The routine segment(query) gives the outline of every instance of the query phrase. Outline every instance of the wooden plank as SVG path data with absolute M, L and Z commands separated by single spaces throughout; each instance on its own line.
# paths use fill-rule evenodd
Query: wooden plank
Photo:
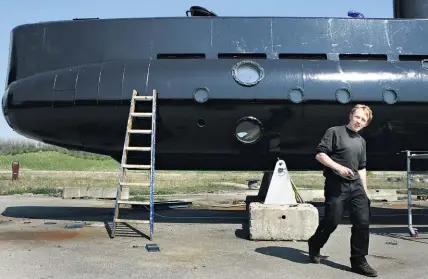
M 145 186 L 149 187 L 150 185 L 150 183 L 149 182 L 143 183 L 133 183 L 125 182 L 121 182 L 120 185 L 125 186 Z
M 152 113 L 146 113 L 138 112 L 134 112 L 130 114 L 132 115 L 130 116 L 139 117 L 151 117 L 152 115 Z
M 150 169 L 151 166 L 149 165 L 135 165 L 127 164 L 123 164 L 123 168 L 134 169 L 146 169 L 146 170 Z
M 129 146 L 125 148 L 126 150 L 133 151 L 150 151 L 151 149 L 151 147 L 131 147 Z
M 133 129 L 135 130 L 130 130 L 127 132 L 134 134 L 151 134 L 152 131 L 150 130 L 141 130 Z

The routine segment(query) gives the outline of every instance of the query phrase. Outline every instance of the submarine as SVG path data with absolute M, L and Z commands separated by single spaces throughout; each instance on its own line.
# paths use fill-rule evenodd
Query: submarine
M 151 96 L 154 89 L 158 93 L 156 123 L 156 168 L 162 170 L 272 170 L 279 157 L 285 161 L 289 170 L 321 170 L 323 166 L 315 160 L 315 149 L 328 127 L 348 124 L 350 111 L 357 103 L 371 106 L 375 118 L 361 133 L 367 143 L 367 170 L 406 170 L 406 161 L 403 150 L 421 151 L 428 150 L 428 1 L 395 1 L 393 18 L 336 17 L 222 17 L 202 7 L 192 6 L 183 16 L 171 17 L 101 19 L 95 18 L 33 23 L 17 26 L 11 32 L 9 59 L 5 91 L 2 100 L 3 114 L 10 127 L 25 137 L 61 147 L 107 155 L 120 162 L 133 89 L 143 96 Z M 130 151 L 128 158 L 131 164 L 148 164 L 150 154 Z M 130 146 L 150 146 L 150 138 L 140 135 L 131 139 Z M 413 168 L 428 170 L 428 160 L 419 160 L 413 164 Z M 135 129 L 150 128 L 150 120 L 137 120 Z M 137 111 L 151 111 L 150 105 L 138 104 Z

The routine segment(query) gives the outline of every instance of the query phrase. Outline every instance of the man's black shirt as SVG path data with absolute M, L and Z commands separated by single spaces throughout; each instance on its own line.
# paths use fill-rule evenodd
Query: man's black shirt
M 317 153 L 322 152 L 328 155 L 335 162 L 353 170 L 355 174 L 354 177 L 348 178 L 352 180 L 359 179 L 358 170 L 364 169 L 366 166 L 366 141 L 358 133 L 350 129 L 345 125 L 340 126 L 335 126 L 328 129 L 324 135 L 316 149 Z M 327 177 L 334 173 L 332 169 L 325 167 L 324 170 L 324 176 Z

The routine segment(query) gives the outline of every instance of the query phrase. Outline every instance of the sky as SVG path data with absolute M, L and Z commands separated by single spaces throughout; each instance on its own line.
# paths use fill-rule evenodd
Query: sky
M 101 19 L 112 18 L 165 17 L 184 17 L 186 11 L 192 6 L 202 6 L 214 12 L 219 16 L 232 16 L 313 17 L 347 17 L 347 13 L 350 9 L 363 13 L 366 18 L 393 18 L 393 0 L 300 0 L 296 1 L 286 0 L 265 0 L 261 1 L 237 0 L 230 1 L 220 0 L 157 0 L 153 1 L 145 0 L 123 0 L 119 1 L 107 0 L 71 0 L 67 1 L 61 0 L 15 0 L 11 1 L 4 1 L 0 10 L 0 83 L 5 86 L 10 40 L 10 32 L 14 27 L 22 24 L 35 23 L 43 21 L 70 20 L 74 18 L 92 18 L 97 17 Z M 0 139 L 26 139 L 10 128 L 6 122 L 2 112 L 0 116 Z M 1 96 L 5 93 L 2 89 Z

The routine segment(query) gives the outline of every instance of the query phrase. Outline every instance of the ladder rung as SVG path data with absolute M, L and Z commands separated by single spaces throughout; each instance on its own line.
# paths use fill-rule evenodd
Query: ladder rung
M 154 98 L 151 96 L 136 96 L 135 95 L 134 100 L 141 101 L 150 101 Z
M 142 205 L 146 205 L 147 203 L 148 202 L 140 201 L 131 201 L 123 200 L 119 200 L 118 203 L 121 204 L 127 204 Z
M 139 134 L 151 134 L 152 131 L 150 130 L 139 130 L 136 129 L 132 130 L 128 130 L 128 133 Z
M 149 188 L 150 184 L 149 182 L 143 183 L 134 183 L 124 182 L 120 182 L 120 185 L 125 186 L 148 186 Z
M 130 114 L 133 116 L 136 117 L 151 117 L 152 115 L 152 113 L 147 113 L 135 112 Z
M 127 164 L 123 164 L 122 166 L 123 168 L 134 169 L 149 169 L 152 167 L 149 165 L 135 165 Z
M 125 219 L 114 219 L 114 222 L 117 223 L 121 222 L 128 223 L 136 223 L 143 224 L 147 224 L 150 222 L 147 220 L 141 220 Z
M 129 146 L 125 147 L 126 150 L 135 151 L 150 151 L 151 149 L 151 147 L 130 147 Z

